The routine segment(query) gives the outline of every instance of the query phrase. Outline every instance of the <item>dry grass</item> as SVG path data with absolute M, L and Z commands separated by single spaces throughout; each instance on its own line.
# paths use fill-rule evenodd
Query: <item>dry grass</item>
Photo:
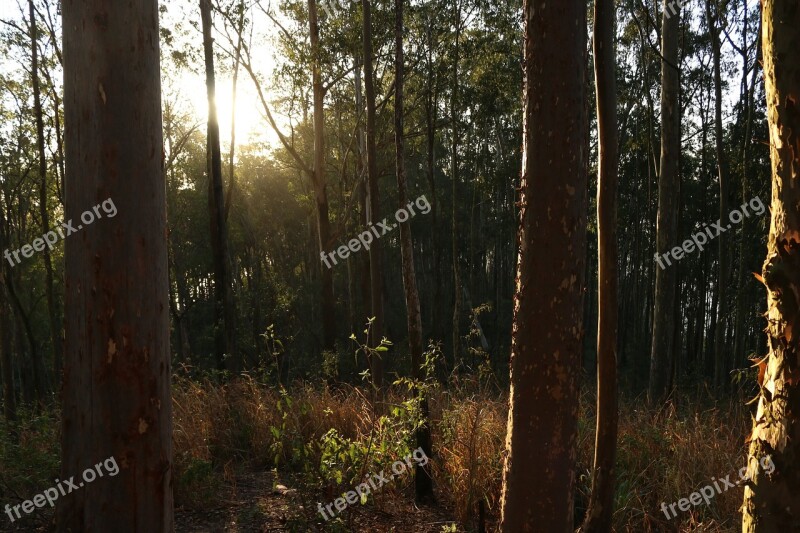
M 344 385 L 337 389 L 297 384 L 284 393 L 247 377 L 225 385 L 177 379 L 174 386 L 174 435 L 176 503 L 189 509 L 223 505 L 235 489 L 234 481 L 241 473 L 274 469 L 282 483 L 299 488 L 308 509 L 316 508 L 315 501 L 336 496 L 356 478 L 386 466 L 408 448 L 409 432 L 403 421 L 395 421 L 390 408 L 400 408 L 408 390 L 393 389 L 387 394 L 384 412 L 388 419 L 375 431 L 377 416 L 364 389 Z M 681 408 L 671 407 L 657 414 L 647 410 L 639 397 L 622 400 L 618 454 L 615 531 L 637 532 L 686 531 L 726 532 L 740 529 L 742 489 L 737 487 L 715 497 L 709 506 L 702 504 L 668 521 L 660 509 L 663 501 L 668 505 L 729 474 L 734 481 L 745 457 L 744 437 L 749 431 L 749 414 L 741 399 L 719 403 L 693 398 L 680 400 Z M 447 390 L 435 389 L 430 397 L 434 450 L 431 458 L 440 502 L 467 530 L 475 527 L 481 501 L 490 531 L 498 519 L 507 410 L 505 397 L 469 381 Z M 31 492 L 31 480 L 56 474 L 58 421 L 57 412 L 20 425 L 18 444 L 5 440 L 0 447 L 0 492 L 7 498 Z M 588 474 L 593 454 L 594 414 L 592 390 L 585 390 L 581 402 L 576 500 L 577 514 L 583 512 L 590 485 Z M 341 462 L 343 475 L 339 483 L 326 479 L 320 470 L 324 436 L 332 429 L 352 447 Z M 380 510 L 385 500 L 411 497 L 411 476 L 405 476 L 398 485 L 384 487 L 373 503 Z M 366 450 L 370 460 L 358 456 Z

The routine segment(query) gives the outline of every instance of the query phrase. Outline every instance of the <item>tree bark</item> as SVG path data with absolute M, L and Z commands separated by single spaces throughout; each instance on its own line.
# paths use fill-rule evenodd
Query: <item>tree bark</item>
M 598 133 L 598 179 L 597 202 L 598 248 L 597 400 L 597 412 L 594 462 L 590 502 L 582 531 L 589 533 L 602 533 L 612 530 L 617 428 L 618 424 L 617 387 L 618 267 L 616 225 L 618 168 L 618 152 L 614 38 L 615 4 L 613 0 L 595 0 L 593 40 Z
M 81 480 L 85 469 L 113 457 L 120 469 L 116 477 L 103 476 L 58 499 L 57 524 L 58 531 L 172 532 L 174 528 L 172 486 L 172 406 L 170 392 L 169 304 L 166 206 L 162 148 L 158 1 L 144 0 L 115 4 L 113 10 L 105 0 L 65 0 L 63 4 L 66 177 L 66 218 L 78 221 L 83 211 L 110 197 L 119 211 L 113 219 L 101 219 L 65 241 L 66 305 L 67 314 L 63 394 L 61 479 Z
M 519 242 L 512 336 L 510 404 L 501 503 L 501 530 L 505 532 L 572 532 L 579 386 L 584 328 L 582 322 L 587 211 L 586 95 L 586 4 L 578 0 L 542 3 L 525 0 L 523 7 L 524 26 L 524 120 Z
M 212 252 L 214 269 L 214 320 L 215 354 L 218 370 L 236 371 L 238 367 L 238 358 L 236 353 L 234 320 L 235 314 L 230 276 L 227 225 L 225 218 L 224 197 L 222 179 L 220 137 L 215 98 L 215 77 L 211 9 L 210 0 L 200 0 L 200 6 L 202 23 L 208 109 L 207 132 L 207 151 L 208 195 Z
M 677 68 L 678 58 L 679 16 L 669 16 L 671 0 L 665 0 L 662 23 L 661 67 L 662 75 L 661 103 L 662 131 L 658 194 L 656 249 L 657 259 L 663 256 L 677 244 L 680 141 L 679 75 Z M 658 403 L 666 398 L 670 388 L 674 354 L 674 334 L 677 281 L 677 269 L 675 264 L 668 265 L 664 259 L 664 268 L 656 268 L 653 328 L 651 347 L 648 399 L 651 403 Z
M 745 485 L 743 511 L 743 533 L 764 533 L 797 531 L 800 508 L 800 469 L 797 464 L 800 453 L 800 422 L 796 416 L 800 392 L 800 337 L 798 327 L 800 302 L 800 213 L 796 208 L 800 202 L 800 190 L 797 186 L 800 168 L 800 114 L 800 61 L 796 53 L 800 46 L 800 10 L 795 0 L 762 0 L 762 44 L 764 76 L 769 127 L 772 180 L 771 220 L 767 253 L 762 272 L 767 291 L 767 325 L 768 355 L 758 363 L 760 395 L 749 446 L 747 476 L 751 480 Z

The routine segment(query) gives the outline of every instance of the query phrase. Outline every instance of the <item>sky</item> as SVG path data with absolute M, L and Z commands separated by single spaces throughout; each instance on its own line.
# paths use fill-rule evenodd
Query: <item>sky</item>
M 245 70 L 240 68 L 236 104 L 236 130 L 237 144 L 252 142 L 266 142 L 276 147 L 279 139 L 263 116 L 263 110 L 249 75 Z M 176 82 L 170 91 L 178 94 L 187 110 L 191 110 L 197 122 L 205 124 L 208 109 L 203 65 L 199 65 L 195 72 L 184 70 L 168 73 L 168 77 Z M 272 22 L 255 9 L 252 16 L 261 33 L 253 38 L 253 50 L 255 67 L 262 76 L 261 83 L 267 94 L 268 101 L 272 98 L 269 89 L 276 62 L 270 43 L 272 38 Z M 230 70 L 232 61 L 228 59 L 229 64 L 225 65 L 218 55 L 216 77 L 218 118 L 223 151 L 227 151 L 230 141 L 232 106 L 232 76 L 223 71 Z M 23 9 L 27 19 L 27 0 L 0 0 L 0 20 L 12 20 L 24 28 L 27 22 L 22 20 Z M 162 28 L 173 28 L 178 24 L 177 17 L 184 17 L 186 23 L 193 18 L 199 27 L 199 9 L 193 9 L 195 2 L 187 3 L 184 9 L 190 10 L 183 16 L 178 8 L 169 9 L 159 22 Z M 188 24 L 184 24 L 188 38 L 201 48 L 202 38 L 200 31 Z M 19 64 L 0 55 L 0 71 L 19 70 Z M 288 130 L 288 119 L 280 116 L 273 108 L 273 114 L 281 127 Z M 225 43 L 225 37 L 218 33 L 215 37 L 217 43 Z M 215 29 L 221 28 L 222 20 L 215 16 Z M 169 62 L 162 60 L 162 70 L 171 68 Z M 164 83 L 170 82 L 165 75 Z

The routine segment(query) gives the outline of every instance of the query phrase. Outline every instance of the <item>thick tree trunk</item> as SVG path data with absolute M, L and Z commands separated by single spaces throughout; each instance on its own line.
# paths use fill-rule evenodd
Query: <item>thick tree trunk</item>
M 523 155 L 520 208 L 519 248 L 512 333 L 510 405 L 501 504 L 501 531 L 512 533 L 543 531 L 555 533 L 572 532 L 579 386 L 584 329 L 582 321 L 587 210 L 586 96 L 586 5 L 578 0 L 542 3 L 525 0 L 523 8 L 525 27 L 524 63 L 525 67 Z
M 61 479 L 81 479 L 96 463 L 114 458 L 119 468 L 117 476 L 100 477 L 58 500 L 58 531 L 170 532 L 174 530 L 172 487 L 172 407 L 170 393 L 169 305 L 166 208 L 162 147 L 158 1 L 144 0 L 115 4 L 113 10 L 105 0 L 66 0 L 62 3 L 64 35 L 64 82 L 66 169 L 66 218 L 78 221 L 85 210 L 110 197 L 119 211 L 113 219 L 101 219 L 65 241 L 66 305 L 67 314 L 63 395 Z
M 582 531 L 589 533 L 604 533 L 610 531 L 612 524 L 617 430 L 618 422 L 617 399 L 617 380 L 618 270 L 616 229 L 618 166 L 618 152 L 614 39 L 615 4 L 613 0 L 596 0 L 594 15 L 594 35 L 593 39 L 598 132 L 598 180 L 597 203 L 598 243 L 598 311 L 597 356 L 597 410 L 595 451 L 590 502 Z
M 379 199 L 375 121 L 376 121 L 376 106 L 374 82 L 371 12 L 370 0 L 362 0 L 363 16 L 364 83 L 366 106 L 366 120 L 367 168 L 368 222 L 375 226 L 380 220 L 379 215 L 380 203 Z M 369 251 L 370 262 L 371 300 L 372 317 L 375 319 L 370 330 L 370 346 L 375 347 L 379 345 L 384 334 L 384 327 L 382 249 L 380 240 L 376 239 L 371 243 Z M 383 364 L 380 356 L 372 356 L 370 363 L 370 368 L 374 385 L 379 388 L 383 388 Z
M 406 306 L 409 343 L 413 377 L 418 381 L 424 381 L 422 324 L 419 295 L 415 270 L 413 246 L 410 221 L 400 222 L 402 274 Z M 395 110 L 394 114 L 396 161 L 396 169 L 399 209 L 407 209 L 409 202 L 404 156 L 404 126 L 403 122 L 404 104 L 403 0 L 395 0 Z M 415 467 L 415 497 L 418 502 L 427 502 L 433 500 L 433 488 L 430 462 L 423 466 L 418 463 Z M 432 457 L 431 434 L 427 398 L 423 396 L 420 400 L 422 423 L 416 431 L 416 445 L 423 449 L 427 457 Z
M 209 183 L 208 190 L 212 255 L 214 267 L 214 291 L 215 311 L 214 318 L 215 354 L 218 369 L 236 371 L 239 365 L 236 352 L 234 323 L 235 315 L 230 274 L 227 229 L 224 206 L 219 125 L 217 116 L 215 96 L 215 74 L 210 0 L 200 0 L 200 6 L 202 23 L 207 95 L 208 101 L 207 140 L 207 170 Z
M 31 40 L 32 71 L 32 85 L 34 100 L 34 110 L 36 118 L 37 148 L 39 162 L 39 210 L 42 226 L 42 233 L 49 231 L 49 219 L 47 185 L 47 163 L 45 151 L 44 126 L 40 82 L 39 77 L 37 31 L 33 0 L 29 0 L 29 9 Z M 62 363 L 62 349 L 60 332 L 55 305 L 53 271 L 50 249 L 46 245 L 42 251 L 45 267 L 45 286 L 48 314 L 49 327 L 53 357 L 53 364 L 56 388 L 60 382 Z
M 772 167 L 772 187 L 771 220 L 767 253 L 762 273 L 767 290 L 767 326 L 768 354 L 759 364 L 760 396 L 749 445 L 747 477 L 752 480 L 745 486 L 743 510 L 743 533 L 780 533 L 798 530 L 798 517 L 800 513 L 800 469 L 797 462 L 800 457 L 800 422 L 796 416 L 800 399 L 800 324 L 800 212 L 796 209 L 800 202 L 800 190 L 797 186 L 800 169 L 800 114 L 800 59 L 797 54 L 800 44 L 800 9 L 795 0 L 762 0 L 763 62 Z
M 662 72 L 661 107 L 662 133 L 658 193 L 658 203 L 656 249 L 657 258 L 661 258 L 677 244 L 679 167 L 680 143 L 679 72 L 677 68 L 678 58 L 679 16 L 670 16 L 669 11 L 671 0 L 664 0 L 664 14 L 662 22 L 661 68 Z M 669 393 L 674 347 L 675 308 L 677 284 L 677 268 L 675 264 L 669 265 L 664 262 L 664 268 L 656 267 L 654 310 L 651 348 L 648 398 L 650 402 L 657 403 L 665 399 Z

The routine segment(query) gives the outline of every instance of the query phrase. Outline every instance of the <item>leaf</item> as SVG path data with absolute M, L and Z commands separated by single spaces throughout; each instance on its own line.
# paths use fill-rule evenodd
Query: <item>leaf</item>
M 766 283 L 764 279 L 761 275 L 756 272 L 752 272 L 753 276 L 760 282 L 766 286 Z

